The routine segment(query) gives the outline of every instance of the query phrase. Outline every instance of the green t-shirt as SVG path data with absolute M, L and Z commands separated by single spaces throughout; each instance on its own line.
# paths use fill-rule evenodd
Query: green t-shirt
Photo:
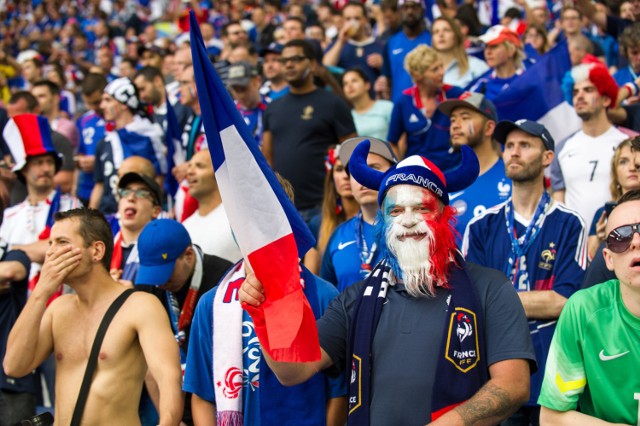
M 548 408 L 559 411 L 577 410 L 578 402 L 582 413 L 611 422 L 640 425 L 640 319 L 629 312 L 622 302 L 619 280 L 612 280 L 574 294 L 567 302 L 559 319 L 548 356 L 539 404 Z

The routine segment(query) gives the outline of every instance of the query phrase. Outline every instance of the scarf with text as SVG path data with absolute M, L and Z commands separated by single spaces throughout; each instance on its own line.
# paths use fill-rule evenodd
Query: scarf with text
M 488 375 L 484 349 L 484 332 L 483 315 L 478 295 L 464 267 L 464 260 L 458 255 L 455 263 L 451 263 L 448 275 L 448 281 L 451 285 L 451 294 L 448 304 L 445 324 L 432 395 L 431 408 L 431 418 L 434 420 L 463 403 L 475 394 L 488 379 Z M 370 425 L 370 406 L 372 398 L 372 367 L 374 363 L 373 342 L 386 297 L 389 285 L 394 285 L 391 270 L 388 261 L 382 260 L 364 282 L 362 295 L 356 303 L 349 335 L 350 357 L 349 425 Z
M 323 374 L 319 373 L 304 383 L 291 387 L 282 386 L 261 355 L 258 375 L 250 375 L 248 370 L 251 366 L 243 365 L 243 333 L 251 332 L 251 336 L 244 336 L 245 341 L 257 340 L 254 327 L 243 328 L 243 310 L 238 299 L 238 291 L 245 278 L 244 262 L 240 261 L 222 279 L 216 292 L 213 305 L 213 369 L 217 423 L 221 425 L 238 426 L 251 423 L 250 419 L 259 418 L 261 426 L 287 424 L 286 419 L 295 419 L 296 425 L 324 425 L 326 421 L 326 400 Z M 301 267 L 301 284 L 317 319 L 321 314 L 315 279 L 308 269 Z M 243 387 L 260 388 L 260 413 L 243 413 Z

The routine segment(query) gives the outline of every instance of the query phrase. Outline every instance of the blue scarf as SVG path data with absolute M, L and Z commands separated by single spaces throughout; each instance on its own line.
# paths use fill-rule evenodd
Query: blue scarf
M 452 263 L 448 275 L 448 281 L 451 285 L 451 295 L 441 343 L 441 347 L 432 395 L 431 408 L 432 421 L 463 403 L 475 394 L 488 381 L 488 375 L 484 345 L 484 319 L 478 296 L 465 268 L 463 259 L 457 255 L 456 264 Z M 391 269 L 388 260 L 382 260 L 365 281 L 362 294 L 355 307 L 349 336 L 351 377 L 349 395 L 349 410 L 348 425 L 370 425 L 371 382 L 372 366 L 374 362 L 372 350 L 373 340 L 387 294 Z
M 297 425 L 315 425 L 320 426 L 326 424 L 326 408 L 325 381 L 324 374 L 320 373 L 316 374 L 306 382 L 292 387 L 285 387 L 279 383 L 275 375 L 268 366 L 265 360 L 261 356 L 260 367 L 260 400 L 261 426 L 272 425 L 277 426 L 290 423 L 285 420 L 293 421 Z M 317 286 L 314 275 L 302 265 L 301 277 L 305 282 L 304 292 L 317 320 L 322 314 L 317 293 Z

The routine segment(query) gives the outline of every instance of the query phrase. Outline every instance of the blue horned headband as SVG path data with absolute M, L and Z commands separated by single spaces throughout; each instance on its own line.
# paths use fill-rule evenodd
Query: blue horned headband
M 408 157 L 392 167 L 387 172 L 380 172 L 367 166 L 367 158 L 370 147 L 370 140 L 364 140 L 354 150 L 349 163 L 349 169 L 356 181 L 368 188 L 379 191 L 378 199 L 380 206 L 388 190 L 393 186 L 403 184 L 415 185 L 430 190 L 445 206 L 449 204 L 449 192 L 456 192 L 468 187 L 476 180 L 479 174 L 479 162 L 473 150 L 467 146 L 461 146 L 462 161 L 458 167 L 444 174 L 434 163 L 423 157 L 416 155 Z

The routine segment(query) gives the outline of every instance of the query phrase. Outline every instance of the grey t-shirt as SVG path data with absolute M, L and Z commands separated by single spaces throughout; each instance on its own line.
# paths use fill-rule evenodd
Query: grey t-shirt
M 371 425 L 424 425 L 430 421 L 431 403 L 435 373 L 439 359 L 445 355 L 440 353 L 441 341 L 445 326 L 448 290 L 438 289 L 435 299 L 410 297 L 402 285 L 390 286 L 373 342 L 371 410 Z M 473 264 L 467 263 L 466 268 L 477 290 L 484 315 L 484 329 L 486 353 L 487 366 L 508 359 L 527 359 L 535 371 L 535 357 L 525 313 L 516 291 L 501 272 Z M 349 326 L 356 300 L 360 296 L 364 281 L 348 288 L 334 300 L 318 323 L 321 346 L 333 360 L 334 368 L 341 370 L 347 367 Z M 440 384 L 447 387 L 455 384 Z

